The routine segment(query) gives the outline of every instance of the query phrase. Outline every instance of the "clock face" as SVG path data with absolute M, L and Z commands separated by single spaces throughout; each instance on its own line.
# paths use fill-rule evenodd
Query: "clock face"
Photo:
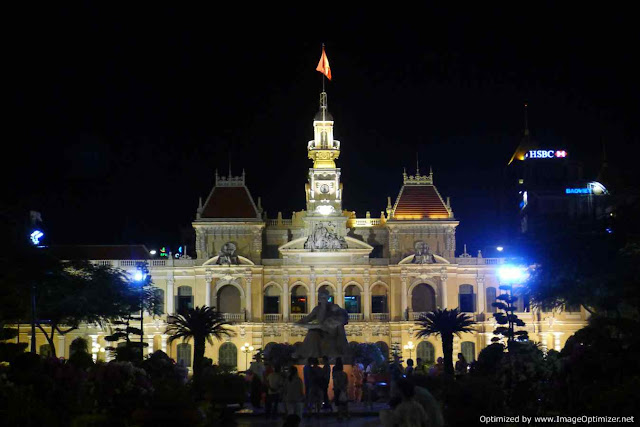
M 325 194 L 329 192 L 329 190 L 330 190 L 328 185 L 327 184 L 323 184 L 320 188 L 320 191 Z

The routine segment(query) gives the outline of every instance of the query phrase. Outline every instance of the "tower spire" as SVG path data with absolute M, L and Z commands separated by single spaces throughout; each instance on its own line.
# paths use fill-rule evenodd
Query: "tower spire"
M 524 136 L 529 136 L 528 119 L 528 109 L 527 111 L 528 104 L 526 101 L 524 104 Z
M 416 152 L 416 176 L 418 176 L 420 175 L 419 168 L 419 154 L 420 153 Z

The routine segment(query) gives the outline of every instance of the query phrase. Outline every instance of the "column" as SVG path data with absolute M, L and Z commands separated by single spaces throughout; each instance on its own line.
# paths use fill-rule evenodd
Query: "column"
M 310 295 L 309 296 L 309 302 L 308 311 L 306 312 L 310 313 L 316 305 L 317 303 L 316 277 L 315 268 L 311 267 L 310 277 L 309 290 Z
M 444 309 L 448 308 L 447 287 L 447 279 L 448 277 L 445 269 L 445 271 L 441 273 L 441 286 L 442 304 L 442 308 Z
M 484 276 L 477 276 L 477 307 L 476 312 L 481 313 L 486 311 L 486 298 L 485 285 L 484 280 L 485 280 Z
M 494 332 L 483 332 L 485 340 L 484 347 L 486 347 L 492 344 L 492 341 L 491 341 L 493 337 L 497 337 L 492 333 Z
M 544 353 L 546 353 L 548 350 L 548 333 L 539 333 L 541 346 Z
M 175 310 L 174 309 L 174 303 L 175 299 L 174 294 L 174 279 L 172 275 L 171 277 L 167 277 L 167 286 L 165 295 L 166 301 L 166 310 L 167 314 L 173 314 Z
M 554 338 L 554 348 L 556 351 L 560 351 L 562 350 L 560 338 L 564 333 L 562 332 L 553 332 Z
M 149 355 L 153 354 L 154 350 L 154 335 L 148 335 L 146 336 L 147 350 L 147 354 Z
M 91 348 L 92 358 L 95 364 L 96 360 L 97 362 L 97 357 L 99 350 L 100 347 L 98 343 L 98 336 L 97 334 L 88 335 L 91 337 Z
M 343 280 L 342 271 L 338 269 L 336 280 L 336 299 L 335 303 L 339 305 L 340 307 L 344 307 L 343 286 Z
M 252 308 L 252 272 L 249 270 L 245 279 L 245 283 L 246 287 L 245 291 L 246 295 L 245 296 L 246 300 L 245 303 L 246 317 L 246 321 L 252 321 L 253 317 Z
M 369 271 L 365 269 L 364 281 L 363 279 L 364 297 L 364 302 L 363 306 L 364 310 L 364 321 L 370 321 L 371 306 L 370 285 L 370 278 Z
M 65 336 L 63 335 L 58 335 L 58 349 L 56 352 L 58 358 L 65 358 L 66 356 L 65 340 Z
M 164 334 L 162 334 L 161 337 L 161 349 L 164 353 L 168 354 L 167 351 L 167 341 L 168 335 Z
M 288 276 L 284 274 L 283 278 L 282 289 L 283 289 L 282 302 L 282 306 L 283 322 L 288 322 L 289 318 L 290 300 L 290 296 L 288 280 Z
M 405 321 L 405 314 L 408 308 L 408 300 L 407 302 L 408 294 L 408 286 L 407 282 L 408 280 L 407 273 L 406 271 L 402 271 L 401 276 L 402 284 L 401 307 L 401 319 Z
M 207 270 L 205 277 L 205 305 L 208 306 L 212 306 L 211 301 L 211 283 L 213 278 L 211 272 Z

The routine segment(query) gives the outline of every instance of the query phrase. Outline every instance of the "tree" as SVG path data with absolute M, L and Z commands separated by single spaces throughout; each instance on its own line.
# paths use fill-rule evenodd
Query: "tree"
M 416 334 L 417 338 L 426 337 L 432 335 L 441 336 L 444 356 L 445 374 L 454 375 L 453 356 L 453 338 L 454 334 L 459 337 L 461 333 L 470 332 L 475 331 L 472 327 L 475 323 L 471 317 L 464 313 L 460 313 L 458 307 L 452 310 L 446 309 L 441 309 L 421 315 L 417 322 L 420 328 Z
M 500 289 L 507 292 L 496 297 L 496 301 L 491 305 L 504 312 L 496 312 L 493 315 L 499 325 L 493 332 L 495 335 L 499 335 L 507 337 L 507 345 L 510 350 L 514 341 L 528 341 L 528 332 L 524 330 L 515 331 L 515 327 L 524 327 L 525 323 L 515 314 L 517 297 L 513 295 L 513 285 L 501 285 Z M 497 342 L 501 339 L 498 337 L 494 337 L 491 342 Z
M 206 306 L 190 309 L 184 314 L 169 315 L 167 321 L 168 325 L 165 333 L 169 335 L 168 343 L 171 343 L 176 340 L 181 339 L 185 342 L 194 339 L 194 349 L 193 372 L 194 383 L 198 387 L 199 385 L 205 350 L 205 341 L 213 344 L 212 336 L 221 341 L 226 336 L 232 336 L 232 331 L 226 326 L 231 324 L 225 320 L 223 315 L 214 308 Z

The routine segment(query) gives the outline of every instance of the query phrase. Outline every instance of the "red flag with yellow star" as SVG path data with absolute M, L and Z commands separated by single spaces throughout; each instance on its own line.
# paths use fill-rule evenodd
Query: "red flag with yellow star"
M 331 71 L 326 53 L 325 52 L 324 45 L 322 49 L 322 54 L 320 60 L 316 69 L 318 71 L 325 75 L 330 81 L 331 79 Z

